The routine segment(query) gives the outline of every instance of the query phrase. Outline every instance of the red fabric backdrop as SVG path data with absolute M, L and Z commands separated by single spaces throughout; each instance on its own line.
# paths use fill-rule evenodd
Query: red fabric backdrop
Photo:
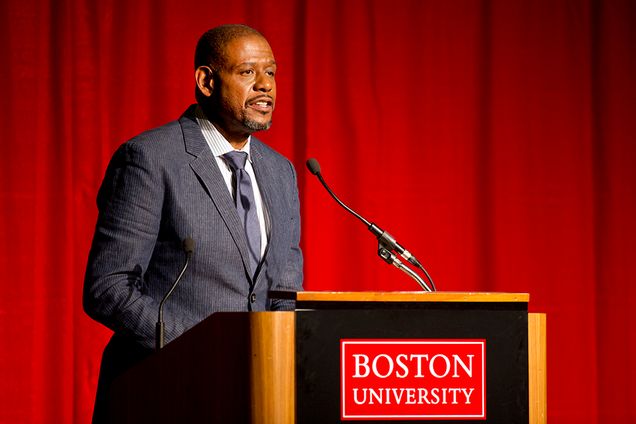
M 270 40 L 279 63 L 279 99 L 273 129 L 260 136 L 295 162 L 300 176 L 307 289 L 347 290 L 418 290 L 413 281 L 375 258 L 376 242 L 360 224 L 337 207 L 303 166 L 307 157 L 320 159 L 324 177 L 350 205 L 389 230 L 424 262 L 441 290 L 531 292 L 531 310 L 548 312 L 548 410 L 551 423 L 635 423 L 636 337 L 635 299 L 636 129 L 636 3 L 632 1 L 537 1 L 305 0 L 179 1 L 6 0 L 0 3 L 0 200 L 0 423 L 86 423 L 91 411 L 101 351 L 110 333 L 84 315 L 81 306 L 82 279 L 96 215 L 95 194 L 115 146 L 141 131 L 177 118 L 193 99 L 192 54 L 198 36 L 209 27 L 228 22 L 244 22 L 262 30 Z

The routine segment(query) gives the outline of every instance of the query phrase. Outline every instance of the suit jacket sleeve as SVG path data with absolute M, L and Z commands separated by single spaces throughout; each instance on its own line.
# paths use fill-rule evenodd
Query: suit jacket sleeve
M 116 332 L 131 337 L 145 347 L 153 347 L 155 338 L 154 331 L 158 313 L 158 302 L 144 293 L 144 275 L 152 256 L 160 225 L 164 193 L 160 166 L 139 146 L 132 141 L 121 146 L 111 160 L 97 198 L 99 213 L 85 278 L 83 302 L 87 314 Z M 196 323 L 184 311 L 174 312 L 167 304 L 164 310 L 167 340 L 170 340 Z
M 300 234 L 301 230 L 299 198 L 296 173 L 292 164 L 288 161 L 291 176 L 290 189 L 291 196 L 292 231 L 292 236 L 287 259 L 280 275 L 280 279 L 275 288 L 276 290 L 293 291 L 299 291 L 303 290 L 303 258 L 300 246 Z M 294 302 L 289 300 L 273 299 L 271 307 L 272 310 L 293 310 L 295 306 Z

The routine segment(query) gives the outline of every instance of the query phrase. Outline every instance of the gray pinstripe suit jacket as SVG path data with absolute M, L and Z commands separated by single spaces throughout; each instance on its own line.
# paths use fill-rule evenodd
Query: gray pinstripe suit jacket
M 121 352 L 110 357 L 125 357 L 127 348 L 145 351 L 154 345 L 154 334 L 160 300 L 169 289 L 184 263 L 182 240 L 190 236 L 196 241 L 196 248 L 188 269 L 175 292 L 165 305 L 166 340 L 170 341 L 214 312 L 283 309 L 290 306 L 268 299 L 267 292 L 271 289 L 302 290 L 302 255 L 299 247 L 300 229 L 299 204 L 295 170 L 289 161 L 253 137 L 251 147 L 253 165 L 269 217 L 269 243 L 256 278 L 252 280 L 245 235 L 234 204 L 215 160 L 195 119 L 193 105 L 176 121 L 141 134 L 121 146 L 113 156 L 98 195 L 99 214 L 88 262 L 84 287 L 84 307 L 88 315 L 115 331 L 114 339 L 120 338 Z M 126 368 L 109 363 L 106 352 L 101 368 Z
M 269 217 L 269 244 L 256 279 L 252 280 L 245 235 L 234 204 L 213 156 L 194 117 L 194 106 L 189 108 L 179 120 L 141 134 L 120 147 L 111 161 L 98 196 L 99 215 L 86 273 L 84 296 L 85 311 L 92 317 L 118 333 L 130 337 L 143 346 L 152 347 L 159 302 L 177 276 L 184 262 L 182 240 L 190 236 L 196 241 L 196 248 L 189 267 L 179 286 L 165 306 L 166 337 L 169 341 L 214 312 L 276 309 L 282 306 L 268 300 L 267 291 L 271 289 L 302 290 L 302 256 L 299 248 L 300 228 L 299 204 L 295 170 L 289 161 L 253 137 L 251 147 L 254 168 Z M 256 301 L 250 302 L 252 292 Z

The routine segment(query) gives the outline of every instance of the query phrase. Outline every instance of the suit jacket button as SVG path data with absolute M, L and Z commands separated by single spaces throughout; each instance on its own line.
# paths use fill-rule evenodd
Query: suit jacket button
M 254 293 L 253 292 L 250 296 L 250 301 L 251 303 L 255 303 L 256 301 L 256 294 Z

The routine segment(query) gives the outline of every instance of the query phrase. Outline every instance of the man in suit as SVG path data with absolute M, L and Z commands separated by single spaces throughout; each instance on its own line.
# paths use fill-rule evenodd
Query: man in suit
M 299 204 L 295 170 L 289 161 L 255 138 L 250 134 L 270 128 L 276 97 L 276 62 L 267 40 L 254 29 L 240 25 L 225 25 L 206 32 L 199 41 L 195 55 L 196 105 L 191 106 L 178 120 L 141 134 L 121 146 L 113 156 L 98 195 L 99 214 L 87 268 L 84 290 L 84 308 L 88 315 L 113 330 L 114 334 L 104 352 L 93 422 L 107 422 L 107 392 L 114 378 L 153 351 L 159 304 L 184 265 L 183 239 L 192 238 L 196 246 L 185 275 L 163 309 L 167 342 L 171 341 L 214 312 L 288 309 L 294 306 L 268 297 L 268 290 L 302 290 L 302 255 L 299 247 L 300 231 Z

